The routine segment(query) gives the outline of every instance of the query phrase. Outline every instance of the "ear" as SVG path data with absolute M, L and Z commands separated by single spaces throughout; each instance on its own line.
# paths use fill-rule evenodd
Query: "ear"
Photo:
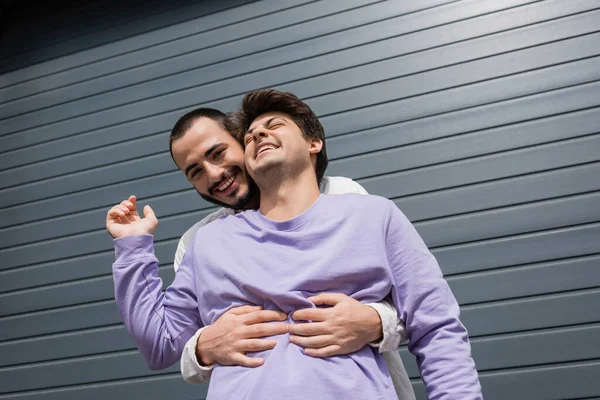
M 323 144 L 322 140 L 318 139 L 309 139 L 308 143 L 309 145 L 309 152 L 311 155 L 320 153 L 321 150 L 323 146 Z

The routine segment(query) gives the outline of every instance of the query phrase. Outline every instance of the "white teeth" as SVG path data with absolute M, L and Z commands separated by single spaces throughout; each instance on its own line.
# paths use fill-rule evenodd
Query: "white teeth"
M 271 149 L 275 149 L 276 147 L 272 145 L 268 144 L 260 148 L 259 153 L 258 151 L 257 155 L 261 153 L 266 150 Z
M 236 175 L 232 176 L 216 188 L 218 189 L 216 190 L 222 191 L 226 190 L 234 181 L 235 180 L 235 176 Z

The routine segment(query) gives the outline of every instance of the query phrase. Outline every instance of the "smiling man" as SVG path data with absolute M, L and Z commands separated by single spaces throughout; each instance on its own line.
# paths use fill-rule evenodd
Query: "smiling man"
M 177 270 L 197 230 L 203 226 L 221 217 L 235 214 L 236 210 L 258 208 L 259 194 L 245 169 L 243 148 L 234 136 L 235 126 L 227 116 L 218 110 L 201 108 L 182 116 L 174 126 L 170 138 L 170 150 L 174 161 L 203 198 L 216 204 L 225 206 L 196 224 L 184 234 L 178 245 L 174 266 Z M 322 320 L 323 329 L 317 333 L 307 332 L 300 323 L 296 325 L 300 330 L 296 336 L 308 355 L 323 357 L 350 353 L 379 338 L 379 342 L 370 344 L 383 352 L 399 399 L 414 400 L 414 392 L 397 351 L 398 345 L 403 339 L 404 329 L 397 316 L 396 310 L 386 300 L 365 305 L 341 294 L 321 294 L 310 299 L 316 304 L 334 306 L 329 309 L 318 310 L 318 315 L 313 316 Z M 211 325 L 198 330 L 187 343 L 181 359 L 182 374 L 188 382 L 201 383 L 209 379 L 215 364 L 254 367 L 262 365 L 262 357 L 248 357 L 245 352 L 271 349 L 276 342 L 262 338 L 280 333 L 285 326 L 269 323 L 282 320 L 281 314 L 271 310 L 261 310 L 257 307 L 246 307 L 232 309 Z M 154 232 L 157 221 L 153 216 L 139 221 L 135 201 L 134 196 L 111 210 L 107 218 L 107 227 L 114 238 L 129 234 Z M 328 194 L 351 193 L 367 194 L 361 186 L 346 178 L 324 177 L 321 183 L 321 192 Z M 294 316 L 302 317 L 308 310 L 300 310 Z M 152 365 L 157 368 L 165 367 L 170 364 Z M 135 229 L 137 220 L 141 229 Z M 120 228 L 128 228 L 124 233 Z
M 183 339 L 199 326 L 215 322 L 233 306 L 260 305 L 269 310 L 282 310 L 288 317 L 287 330 L 297 335 L 303 326 L 319 332 L 324 327 L 309 298 L 321 292 L 338 292 L 364 303 L 383 300 L 391 291 L 396 307 L 410 337 L 409 349 L 415 356 L 430 399 L 481 399 L 481 392 L 465 328 L 459 321 L 459 308 L 434 258 L 410 223 L 391 201 L 377 196 L 341 195 L 321 195 L 318 189 L 327 161 L 323 128 L 309 107 L 292 94 L 260 89 L 245 96 L 240 114 L 240 124 L 246 133 L 244 137 L 246 168 L 261 191 L 259 208 L 219 218 L 196 232 L 173 283 L 163 296 L 151 237 L 147 235 L 126 235 L 115 241 L 117 259 L 113 267 L 117 302 L 125 323 L 145 358 L 158 365 L 174 357 Z M 256 352 L 266 362 L 259 368 L 219 365 L 214 369 L 208 397 L 245 399 L 266 398 L 382 399 L 395 397 L 389 373 L 379 353 L 367 345 L 345 356 L 311 357 L 305 354 L 301 337 L 284 333 L 271 337 L 278 342 L 272 350 Z M 134 231 L 153 216 L 149 210 L 145 219 L 124 216 L 114 231 Z M 297 325 L 289 316 L 308 309 L 301 318 L 313 322 Z

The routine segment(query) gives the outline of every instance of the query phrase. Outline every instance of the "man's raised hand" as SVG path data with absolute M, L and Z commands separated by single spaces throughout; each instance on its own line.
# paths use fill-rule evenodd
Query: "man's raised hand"
M 132 235 L 141 234 L 152 234 L 158 225 L 158 221 L 151 207 L 147 205 L 144 208 L 144 219 L 138 214 L 136 203 L 136 197 L 132 195 L 128 199 L 113 207 L 108 211 L 106 219 L 106 227 L 110 235 L 114 238 L 119 238 Z

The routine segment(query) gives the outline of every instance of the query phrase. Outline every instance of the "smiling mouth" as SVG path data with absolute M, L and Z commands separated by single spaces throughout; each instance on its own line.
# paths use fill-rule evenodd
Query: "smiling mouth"
M 258 151 L 256 155 L 256 157 L 257 157 L 263 153 L 264 153 L 267 151 L 272 150 L 277 148 L 276 146 L 271 144 L 266 144 L 268 145 L 263 145 Z
M 227 195 L 231 194 L 232 191 L 235 190 L 236 184 L 236 179 L 238 175 L 238 172 L 235 172 L 229 176 L 225 179 L 217 186 L 213 189 L 214 193 L 221 193 Z

